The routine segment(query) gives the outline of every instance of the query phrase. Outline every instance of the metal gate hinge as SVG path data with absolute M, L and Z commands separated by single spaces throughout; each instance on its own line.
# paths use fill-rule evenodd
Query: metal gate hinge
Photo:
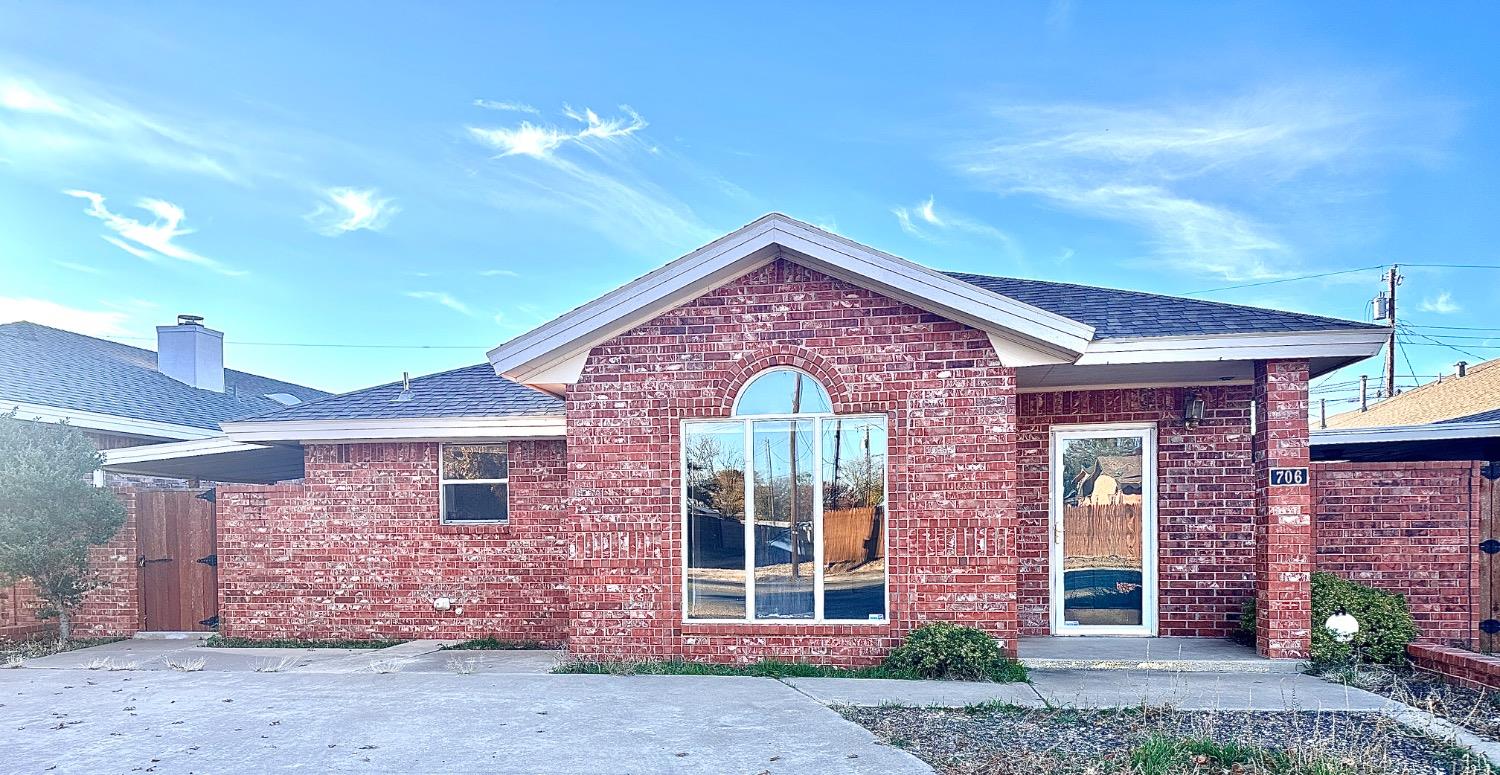
M 195 560 L 196 563 L 201 563 L 213 567 L 217 566 L 217 554 L 212 554 Z M 1500 544 L 1496 545 L 1500 547 Z

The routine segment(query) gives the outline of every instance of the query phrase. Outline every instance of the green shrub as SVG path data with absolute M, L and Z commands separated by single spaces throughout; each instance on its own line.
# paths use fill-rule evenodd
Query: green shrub
M 1398 664 L 1405 661 L 1407 645 L 1417 638 L 1418 633 L 1404 596 L 1379 590 L 1341 578 L 1331 573 L 1319 572 L 1312 575 L 1312 635 L 1311 660 L 1315 666 L 1351 662 L 1351 649 L 1357 649 L 1359 658 L 1367 662 Z M 1336 642 L 1322 623 L 1341 607 L 1359 622 L 1360 630 L 1350 644 Z
M 1361 661 L 1390 664 L 1403 663 L 1406 657 L 1406 646 L 1416 638 L 1418 633 L 1404 596 L 1375 589 L 1326 572 L 1312 573 L 1310 660 L 1316 668 L 1351 663 L 1355 648 Z M 1350 644 L 1338 643 L 1322 624 L 1341 607 L 1359 622 L 1360 630 Z M 1257 609 L 1253 598 L 1244 604 L 1239 629 L 1252 643 L 1255 635 Z
M 894 672 L 909 674 L 916 678 L 968 680 L 1026 681 L 1025 668 L 1004 654 L 995 638 L 979 629 L 948 623 L 933 623 L 916 628 L 885 660 L 884 667 Z

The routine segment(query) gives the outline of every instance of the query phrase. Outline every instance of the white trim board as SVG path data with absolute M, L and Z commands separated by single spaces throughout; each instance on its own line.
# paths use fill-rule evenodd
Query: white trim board
M 1400 442 L 1500 437 L 1500 421 L 1480 422 L 1449 422 L 1420 425 L 1316 429 L 1310 433 L 1310 445 L 1321 445 L 1376 443 L 1396 443 Z
M 249 451 L 267 448 L 269 445 L 244 443 L 231 440 L 221 435 L 210 438 L 106 450 L 102 452 L 105 467 L 116 465 L 133 465 L 142 463 Z
M 65 422 L 81 429 L 112 432 L 147 437 L 173 439 L 203 439 L 221 435 L 218 430 L 126 417 L 115 415 L 0 399 L 0 414 L 15 410 L 18 419 L 55 423 Z
M 1388 340 L 1390 331 L 1376 328 L 1352 328 L 1301 332 L 1213 335 L 1186 337 L 1151 337 L 1106 339 L 1092 342 L 1075 362 L 1077 366 L 1218 361 L 1246 361 L 1272 359 L 1299 359 L 1329 357 L 1368 357 L 1378 353 Z
M 499 441 L 517 439 L 565 438 L 566 422 L 562 415 L 526 415 L 522 416 L 497 416 L 422 418 L 261 421 L 223 423 L 225 433 L 231 440 L 239 442 L 296 442 L 329 443 L 333 442 L 406 441 Z
M 1082 353 L 1094 334 L 1091 326 L 971 285 L 898 257 L 859 244 L 775 212 L 495 348 L 487 354 L 497 373 L 523 383 L 552 388 L 575 380 L 587 351 L 597 344 L 785 255 L 790 260 L 984 331 L 1039 353 L 1038 358 L 1054 357 L 1068 362 Z

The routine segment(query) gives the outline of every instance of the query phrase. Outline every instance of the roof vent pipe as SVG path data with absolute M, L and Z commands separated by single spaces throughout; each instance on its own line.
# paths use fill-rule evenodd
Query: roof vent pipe
M 222 393 L 225 389 L 223 358 L 223 333 L 205 327 L 201 315 L 178 315 L 176 325 L 157 327 L 157 370 L 167 376 L 196 388 Z
M 1460 377 L 1466 376 L 1467 370 L 1467 362 L 1462 360 L 1455 362 L 1455 376 Z
M 410 387 L 409 372 L 403 372 L 402 385 L 402 389 L 398 395 L 391 401 L 396 402 L 406 402 L 411 401 L 413 397 L 413 393 Z

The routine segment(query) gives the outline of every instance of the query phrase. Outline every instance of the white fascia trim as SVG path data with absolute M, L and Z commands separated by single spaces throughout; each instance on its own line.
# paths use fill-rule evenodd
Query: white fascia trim
M 231 440 L 225 436 L 220 435 L 213 438 L 147 445 L 103 451 L 104 466 L 127 465 L 175 459 L 266 449 L 269 445 L 244 443 Z
M 1253 385 L 1253 379 L 1237 378 L 1228 380 L 1215 379 L 1189 380 L 1170 380 L 1155 382 L 1144 382 L 1099 384 L 1087 383 L 1071 385 L 1045 386 L 1030 386 L 1018 387 L 1016 393 L 1030 393 L 1079 392 L 1109 390 L 1208 387 L 1231 385 Z
M 557 382 L 561 371 L 572 372 L 593 345 L 780 257 L 784 249 L 798 253 L 792 259 L 834 276 L 883 293 L 985 331 L 1019 339 L 1069 359 L 1083 352 L 1093 335 L 1092 327 L 949 277 L 938 272 L 829 233 L 780 214 L 771 214 L 489 351 L 488 358 L 499 374 L 524 383 L 546 373 L 546 382 Z
M 1475 438 L 1500 438 L 1500 421 L 1481 422 L 1463 422 L 1402 426 L 1390 426 L 1355 428 L 1319 429 L 1311 432 L 1310 445 L 1385 443 Z
M 1165 337 L 1109 339 L 1091 342 L 1086 351 L 1076 362 L 1078 366 L 1151 363 L 1263 360 L 1272 359 L 1340 357 L 1368 357 L 1377 354 L 1389 339 L 1388 330 L 1362 328 L 1262 334 L 1236 334 L 1187 337 Z
M 315 442 L 339 442 L 403 440 L 407 441 L 490 440 L 566 438 L 566 422 L 562 414 L 507 417 L 468 417 L 270 421 L 224 423 L 227 437 L 236 442 L 281 442 L 286 443 Z
M 151 437 L 175 439 L 201 439 L 221 435 L 217 430 L 119 416 L 115 415 L 0 399 L 0 413 L 7 413 L 14 410 L 19 419 L 56 423 L 65 422 L 79 428 Z

